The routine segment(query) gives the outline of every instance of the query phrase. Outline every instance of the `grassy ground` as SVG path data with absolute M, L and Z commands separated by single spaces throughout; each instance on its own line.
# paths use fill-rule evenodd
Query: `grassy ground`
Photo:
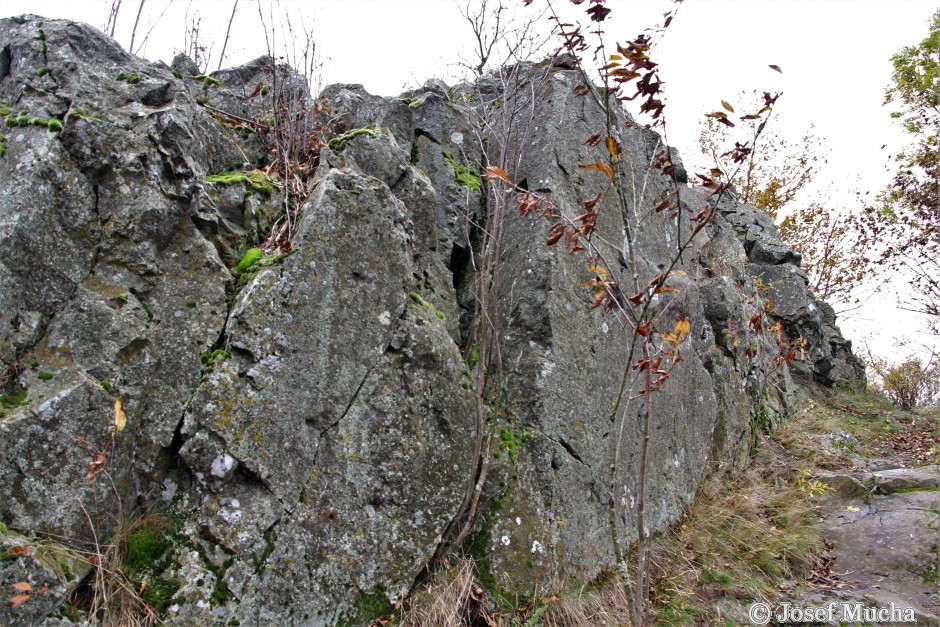
M 652 623 L 660 625 L 734 625 L 747 603 L 756 600 L 772 602 L 798 586 L 802 589 L 831 584 L 829 569 L 831 561 L 821 536 L 817 502 L 827 488 L 814 479 L 815 472 L 876 464 L 882 467 L 911 467 L 940 463 L 940 408 L 902 413 L 877 394 L 839 394 L 810 400 L 802 411 L 769 437 L 760 436 L 748 468 L 717 472 L 706 481 L 682 524 L 656 538 L 653 549 Z M 376 624 L 431 625 L 543 625 L 547 627 L 585 625 L 629 625 L 622 583 L 615 571 L 578 590 L 560 590 L 532 601 L 512 614 L 496 612 L 473 576 L 473 563 L 465 559 L 448 572 L 438 574 L 394 615 L 379 619 Z

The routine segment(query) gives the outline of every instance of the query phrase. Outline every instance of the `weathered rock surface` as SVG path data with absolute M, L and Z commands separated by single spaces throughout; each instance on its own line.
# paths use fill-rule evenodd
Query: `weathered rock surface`
M 578 168 L 599 158 L 583 140 L 605 124 L 597 104 L 573 93 L 580 79 L 562 63 L 526 66 L 451 89 L 435 80 L 401 98 L 381 98 L 350 84 L 325 89 L 334 133 L 375 128 L 323 153 L 296 228 L 293 252 L 239 278 L 230 271 L 244 249 L 261 241 L 275 218 L 278 200 L 236 184 L 206 183 L 207 175 L 263 165 L 264 145 L 231 118 L 261 116 L 271 68 L 261 60 L 202 79 L 183 58 L 168 66 L 137 60 L 92 27 L 29 16 L 0 21 L 0 101 L 10 110 L 0 171 L 0 351 L 9 381 L 0 429 L 0 519 L 12 528 L 80 540 L 103 536 L 142 508 L 164 508 L 178 521 L 178 542 L 162 575 L 181 585 L 162 618 L 170 623 L 331 624 L 360 616 L 364 602 L 400 600 L 434 555 L 472 482 L 474 437 L 473 286 L 479 278 L 471 260 L 482 219 L 499 205 L 482 184 L 481 116 L 505 134 L 484 144 L 515 158 L 514 180 L 576 208 L 607 185 L 602 174 Z M 611 564 L 607 494 L 609 450 L 618 445 L 618 531 L 627 541 L 635 530 L 639 399 L 623 403 L 624 430 L 615 430 L 608 415 L 629 358 L 631 335 L 612 315 L 591 309 L 583 258 L 545 245 L 546 221 L 512 217 L 506 221 L 496 317 L 505 377 L 493 430 L 495 459 L 475 528 L 472 549 L 497 586 L 520 595 L 567 579 L 586 580 Z M 859 386 L 865 372 L 836 328 L 833 311 L 809 292 L 796 255 L 781 243 L 772 223 L 753 209 L 726 198 L 715 221 L 685 253 L 669 283 L 676 291 L 656 295 L 657 331 L 668 331 L 681 314 L 693 322 L 680 362 L 653 401 L 646 516 L 660 530 L 684 514 L 708 466 L 745 460 L 754 428 L 769 428 L 787 415 L 798 381 Z M 647 165 L 663 146 L 659 137 L 623 116 L 616 121 L 627 173 L 642 184 L 626 192 L 625 211 L 605 210 L 598 225 L 599 249 L 624 284 L 643 286 L 670 262 L 671 250 L 709 199 L 680 179 L 683 216 L 640 215 L 676 186 Z M 805 339 L 806 358 L 777 364 L 778 342 L 764 329 L 777 319 L 787 339 Z M 624 233 L 633 232 L 638 277 L 625 273 Z M 128 418 L 124 431 L 109 433 L 118 398 Z M 65 598 L 49 594 L 41 612 L 54 616 Z M 505 125 L 509 110 L 526 112 L 525 124 Z M 97 455 L 105 455 L 104 474 L 88 473 Z M 25 618 L 3 606 L 0 622 Z
M 940 602 L 936 581 L 940 555 L 940 466 L 927 466 L 913 469 L 902 468 L 873 472 L 823 473 L 818 478 L 835 490 L 829 493 L 822 511 L 825 539 L 833 545 L 834 568 L 846 584 L 837 599 L 858 599 L 867 606 L 912 608 L 918 625 L 940 625 Z

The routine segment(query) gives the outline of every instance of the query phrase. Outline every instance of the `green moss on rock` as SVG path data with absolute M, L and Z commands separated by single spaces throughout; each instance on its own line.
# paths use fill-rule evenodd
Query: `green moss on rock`
M 449 152 L 442 150 L 442 156 L 451 166 L 454 172 L 455 179 L 458 185 L 464 187 L 468 187 L 478 192 L 481 191 L 481 183 L 479 175 L 476 171 L 470 168 L 460 165 L 456 160 Z
M 348 142 L 356 137 L 363 135 L 368 135 L 373 139 L 377 138 L 379 131 L 374 125 L 372 126 L 355 129 L 336 137 L 332 138 L 328 143 L 328 147 L 335 152 L 342 150 Z

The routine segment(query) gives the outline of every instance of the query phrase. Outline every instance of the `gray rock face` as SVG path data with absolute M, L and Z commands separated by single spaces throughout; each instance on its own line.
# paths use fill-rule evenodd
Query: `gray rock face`
M 495 458 L 468 548 L 504 590 L 526 595 L 542 585 L 592 577 L 612 562 L 607 519 L 609 450 L 618 445 L 618 533 L 628 542 L 635 529 L 640 400 L 627 361 L 632 336 L 614 316 L 591 308 L 584 258 L 545 245 L 547 221 L 517 218 L 515 203 L 496 202 L 478 174 L 499 148 L 515 158 L 512 178 L 572 208 L 606 188 L 605 176 L 578 166 L 599 161 L 598 150 L 583 141 L 605 123 L 597 104 L 574 93 L 579 78 L 564 62 L 520 67 L 521 73 L 488 76 L 452 89 L 435 80 L 401 98 L 378 98 L 351 84 L 325 89 L 334 133 L 374 126 L 375 131 L 323 150 L 297 225 L 291 254 L 265 262 L 237 280 L 230 269 L 269 232 L 279 201 L 236 184 L 206 183 L 207 175 L 263 165 L 264 144 L 231 120 L 265 115 L 262 89 L 274 70 L 263 59 L 201 79 L 184 57 L 167 66 L 137 60 L 92 27 L 28 16 L 0 21 L 0 101 L 10 112 L 0 178 L 0 350 L 7 384 L 0 423 L 0 519 L 12 528 L 74 538 L 107 537 L 119 522 L 153 506 L 173 513 L 178 540 L 163 574 L 182 586 L 162 618 L 169 623 L 330 624 L 359 617 L 363 604 L 402 598 L 439 548 L 474 478 L 475 402 L 474 297 L 481 223 L 499 207 L 508 207 L 496 284 L 503 381 L 492 428 Z M 746 460 L 753 428 L 770 429 L 790 411 L 797 379 L 858 386 L 865 378 L 829 307 L 808 293 L 797 255 L 782 245 L 770 220 L 729 198 L 717 218 L 684 254 L 666 292 L 653 297 L 657 333 L 670 331 L 680 315 L 691 319 L 691 333 L 679 348 L 683 358 L 652 402 L 647 514 L 651 528 L 662 529 L 684 514 L 708 466 Z M 682 170 L 667 178 L 646 167 L 663 146 L 659 137 L 623 116 L 615 122 L 632 188 L 625 192 L 625 209 L 602 212 L 596 242 L 619 282 L 644 286 L 671 261 L 671 250 L 709 198 L 685 184 Z M 804 339 L 805 358 L 779 361 L 780 341 L 766 329 L 777 320 L 787 340 Z M 676 187 L 682 192 L 682 218 L 643 213 Z M 609 414 L 626 367 L 629 393 L 613 426 Z M 633 234 L 637 276 L 625 271 L 624 233 Z M 498 141 L 480 141 L 481 122 L 511 130 Z M 25 561 L 3 577 L 47 577 Z M 127 414 L 127 428 L 111 434 L 116 399 Z M 504 125 L 509 111 L 527 111 L 524 125 Z

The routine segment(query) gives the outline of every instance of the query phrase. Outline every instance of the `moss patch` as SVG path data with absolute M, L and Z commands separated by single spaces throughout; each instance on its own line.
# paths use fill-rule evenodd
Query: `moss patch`
M 458 186 L 467 187 L 477 192 L 481 191 L 481 183 L 479 175 L 476 171 L 470 168 L 460 165 L 456 160 L 449 152 L 442 150 L 442 156 L 451 166 L 454 172 L 455 179 Z
M 125 553 L 124 560 L 126 565 L 134 572 L 138 572 L 149 567 L 165 553 L 169 544 L 164 534 L 154 526 L 147 526 L 128 537 L 125 543 Z
M 424 308 L 434 313 L 437 318 L 441 319 L 445 319 L 445 314 L 437 309 L 423 298 L 416 292 L 413 291 L 408 294 L 409 298 L 419 306 Z
M 243 274 L 258 262 L 263 256 L 263 252 L 258 248 L 251 248 L 244 254 L 234 270 L 238 274 Z
M 366 594 L 362 594 L 356 602 L 355 613 L 350 617 L 338 624 L 343 627 L 351 627 L 355 625 L 367 624 L 375 619 L 380 617 L 393 611 L 394 607 L 388 600 L 384 587 L 380 586 L 374 592 Z
M 249 172 L 229 171 L 207 176 L 205 182 L 226 185 L 231 185 L 243 183 L 247 185 L 246 194 L 257 193 L 268 196 L 281 189 L 281 186 L 271 180 L 262 172 L 258 170 L 253 170 Z
M 328 143 L 328 147 L 335 152 L 341 151 L 350 140 L 362 135 L 368 135 L 374 139 L 378 136 L 379 132 L 377 128 L 373 124 L 373 126 L 355 129 L 336 137 L 332 138 Z
M 142 77 L 136 73 L 127 73 L 123 72 L 115 75 L 115 80 L 119 81 L 123 81 L 133 85 L 142 82 Z

